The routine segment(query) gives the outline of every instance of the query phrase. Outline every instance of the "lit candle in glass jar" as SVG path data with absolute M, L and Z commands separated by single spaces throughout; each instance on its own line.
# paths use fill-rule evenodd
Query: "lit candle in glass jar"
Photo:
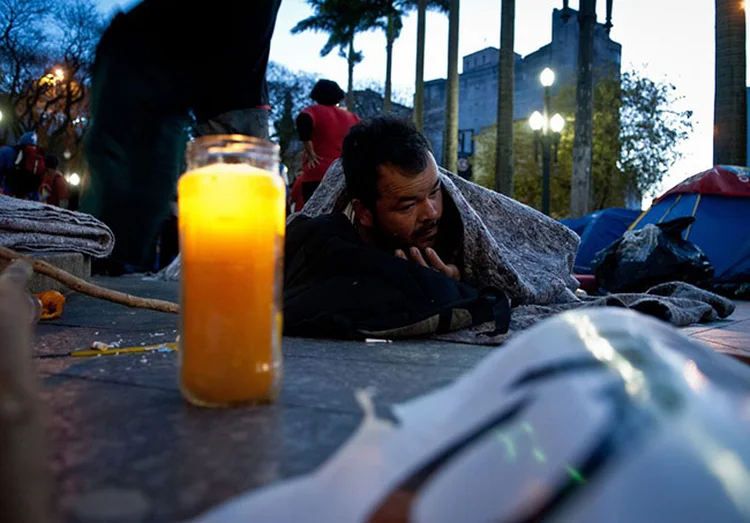
M 183 394 L 191 403 L 204 406 L 222 406 L 273 401 L 280 387 L 281 367 L 283 248 L 285 226 L 286 190 L 278 171 L 278 147 L 274 144 L 246 136 L 206 136 L 191 144 L 189 152 L 189 171 L 182 176 L 178 183 L 181 254 L 181 290 L 180 383 Z

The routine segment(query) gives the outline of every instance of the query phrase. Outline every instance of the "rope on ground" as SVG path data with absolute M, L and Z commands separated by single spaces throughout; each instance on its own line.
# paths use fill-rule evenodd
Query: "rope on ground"
M 70 289 L 77 292 L 130 307 L 146 309 L 177 314 L 179 313 L 179 304 L 163 300 L 143 298 L 96 285 L 75 276 L 44 261 L 20 254 L 9 248 L 0 246 L 0 258 L 11 261 L 17 259 L 24 260 L 32 266 L 35 272 L 49 277 L 63 284 Z

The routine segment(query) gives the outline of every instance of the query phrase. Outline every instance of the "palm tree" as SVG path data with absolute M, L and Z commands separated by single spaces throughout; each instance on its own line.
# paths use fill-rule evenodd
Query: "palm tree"
M 746 77 L 746 51 L 745 12 L 739 0 L 716 0 L 715 49 L 715 71 L 714 164 L 747 165 L 747 101 L 745 81 Z
M 373 4 L 373 8 L 380 14 L 379 26 L 383 29 L 386 35 L 386 73 L 383 108 L 383 112 L 389 112 L 391 107 L 392 83 L 392 68 L 393 46 L 396 39 L 400 36 L 400 32 L 403 26 L 403 17 L 409 10 L 418 9 L 417 66 L 415 88 L 415 104 L 414 113 L 417 126 L 421 131 L 422 127 L 421 117 L 423 112 L 425 29 L 426 9 L 431 8 L 447 13 L 449 0 L 368 0 Z
M 514 48 L 515 0 L 502 0 L 500 56 L 498 75 L 498 99 L 495 190 L 510 197 L 513 193 L 513 130 L 515 57 Z
M 385 18 L 384 27 L 386 35 L 386 73 L 383 106 L 383 112 L 390 112 L 391 108 L 392 86 L 392 69 L 393 47 L 395 41 L 399 36 L 403 26 L 402 17 L 404 13 L 403 8 L 403 2 L 391 0 L 386 2 L 384 16 Z
M 443 167 L 452 172 L 457 172 L 458 140 L 459 82 L 458 71 L 459 12 L 460 0 L 450 0 L 449 23 L 449 38 L 448 61 L 447 90 L 445 133 L 443 143 Z
M 323 32 L 328 34 L 328 40 L 319 53 L 325 58 L 333 49 L 338 48 L 340 56 L 348 60 L 347 106 L 351 111 L 354 107 L 353 90 L 353 78 L 354 66 L 361 61 L 363 57 L 361 52 L 355 50 L 354 44 L 355 34 L 374 28 L 377 23 L 377 13 L 368 2 L 357 0 L 307 0 L 309 5 L 314 9 L 315 14 L 297 23 L 291 30 L 292 34 L 296 34 L 306 31 Z
M 417 7 L 418 12 L 417 25 L 417 47 L 416 68 L 415 85 L 414 106 L 413 111 L 415 124 L 418 130 L 422 131 L 424 127 L 423 123 L 424 101 L 424 61 L 426 33 L 426 20 L 427 0 L 418 0 Z
M 413 7 L 416 6 L 418 15 L 417 20 L 417 51 L 415 85 L 414 106 L 414 118 L 416 127 L 421 131 L 423 130 L 424 94 L 424 63 L 426 32 L 426 11 L 431 8 L 441 12 L 447 13 L 450 6 L 450 0 L 410 0 L 409 4 Z

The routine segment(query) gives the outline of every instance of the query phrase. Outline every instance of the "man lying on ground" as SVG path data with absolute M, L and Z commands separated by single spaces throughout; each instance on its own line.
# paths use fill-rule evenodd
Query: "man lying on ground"
M 425 137 L 404 119 L 379 118 L 354 127 L 343 142 L 342 160 L 348 193 L 352 200 L 354 218 L 352 224 L 364 244 L 374 246 L 401 258 L 435 270 L 456 280 L 460 280 L 459 257 L 462 235 L 458 214 L 450 198 L 444 195 L 438 167 Z
M 353 338 L 366 332 L 384 334 L 395 329 L 413 334 L 450 330 L 494 318 L 495 309 L 508 310 L 508 302 L 502 292 L 493 292 L 481 297 L 475 288 L 462 282 L 463 250 L 463 232 L 461 220 L 452 199 L 444 192 L 443 179 L 426 139 L 410 122 L 399 118 L 384 116 L 353 126 L 343 143 L 341 163 L 343 167 L 349 204 L 345 212 L 326 213 L 314 218 L 296 217 L 287 228 L 285 287 L 286 333 Z M 454 319 L 456 306 L 467 312 Z
M 506 330 L 519 330 L 555 313 L 583 306 L 612 305 L 635 308 L 680 325 L 723 317 L 732 312 L 732 302 L 683 283 L 660 285 L 643 294 L 618 295 L 586 300 L 573 294 L 579 285 L 571 273 L 579 239 L 569 228 L 525 205 L 438 168 L 426 140 L 409 122 L 387 114 L 354 126 L 344 141 L 341 161 L 334 163 L 301 213 L 291 216 L 287 228 L 284 301 L 285 334 L 339 338 L 433 336 L 465 342 L 496 344 L 507 338 Z

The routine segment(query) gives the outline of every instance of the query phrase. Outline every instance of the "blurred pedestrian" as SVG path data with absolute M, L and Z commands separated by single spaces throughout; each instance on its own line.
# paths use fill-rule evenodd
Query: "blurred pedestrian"
M 2 194 L 28 200 L 39 200 L 39 188 L 42 182 L 45 171 L 45 160 L 43 151 L 39 146 L 36 132 L 30 131 L 23 134 L 15 146 L 7 146 L 0 149 L 0 186 Z
M 346 97 L 344 92 L 335 81 L 324 79 L 317 82 L 313 88 L 310 96 L 315 103 L 302 110 L 296 121 L 298 135 L 304 146 L 303 161 L 303 173 L 294 184 L 300 186 L 292 191 L 293 197 L 303 204 L 310 198 L 332 163 L 341 156 L 342 141 L 351 127 L 359 122 L 359 118 L 352 113 L 337 106 Z
M 217 0 L 207 3 L 178 0 L 144 0 L 128 12 L 116 15 L 99 43 L 92 73 L 91 124 L 85 145 L 91 173 L 83 198 L 81 209 L 96 216 L 110 226 L 116 237 L 109 273 L 117 273 L 117 265 L 143 269 L 152 254 L 151 249 L 170 208 L 186 143 L 186 130 L 192 113 L 197 121 L 197 133 L 235 133 L 268 138 L 268 95 L 265 76 L 271 40 L 280 0 Z

